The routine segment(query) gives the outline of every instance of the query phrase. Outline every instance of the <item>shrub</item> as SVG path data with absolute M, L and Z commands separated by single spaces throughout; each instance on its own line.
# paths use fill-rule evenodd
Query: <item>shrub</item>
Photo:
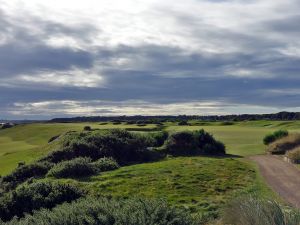
M 225 224 L 238 225 L 300 225 L 300 212 L 292 209 L 287 209 L 282 206 L 278 203 L 274 201 L 270 200 L 264 200 L 250 197 L 248 198 L 238 199 L 230 203 L 230 204 L 227 208 L 224 213 L 223 219 Z
M 1 182 L 2 187 L 5 187 L 5 189 L 9 190 L 14 188 L 15 187 L 19 184 L 31 178 L 36 178 L 45 176 L 50 169 L 53 165 L 53 164 L 46 162 L 37 162 L 27 165 L 21 165 L 15 169 L 12 173 L 6 176 L 2 177 Z
M 102 172 L 107 171 L 114 170 L 119 168 L 119 164 L 112 158 L 102 158 L 92 163 L 93 168 L 96 173 L 98 172 Z
M 144 162 L 151 161 L 156 153 L 147 149 L 149 143 L 146 137 L 143 135 L 127 132 L 129 131 L 118 129 L 112 129 L 114 130 L 100 131 L 94 131 L 86 133 L 71 133 L 66 135 L 62 138 L 60 146 L 60 150 L 54 151 L 47 156 L 42 159 L 42 161 L 49 161 L 55 163 L 80 157 L 89 157 L 94 161 L 100 158 L 107 157 L 111 157 L 117 160 L 118 163 L 122 164 L 126 164 L 140 162 Z
M 215 155 L 224 154 L 226 153 L 225 149 L 225 145 L 221 142 L 216 140 L 215 139 L 211 134 L 202 129 L 198 131 L 195 131 L 194 133 L 198 147 L 199 150 L 197 151 L 201 154 L 210 155 Z
M 283 137 L 284 137 L 288 136 L 288 131 L 284 130 L 278 130 L 274 132 L 274 133 L 266 135 L 263 140 L 263 141 L 265 145 L 270 145 L 268 144 L 272 143 L 277 140 Z
M 33 224 L 54 225 L 83 225 L 81 224 L 90 225 L 170 225 L 193 225 L 200 224 L 187 212 L 168 206 L 166 202 L 161 200 L 145 200 L 141 199 L 123 200 L 111 200 L 103 198 L 97 199 L 88 198 L 76 201 L 69 204 L 64 204 L 56 207 L 50 211 L 45 209 L 36 212 L 32 215 L 27 215 L 26 218 L 19 220 L 15 219 L 6 225 L 29 225 Z
M 46 208 L 50 209 L 59 204 L 66 202 L 70 202 L 79 198 L 85 194 L 82 191 L 75 187 L 69 185 L 54 183 L 38 182 L 31 184 L 22 186 L 11 192 L 4 195 L 0 198 L 0 218 L 4 221 L 10 220 L 15 216 L 19 217 L 23 217 L 25 213 L 31 213 L 35 210 Z
M 180 156 L 203 155 L 212 155 L 225 154 L 225 148 L 224 144 L 220 142 L 215 140 L 212 135 L 206 132 L 202 128 L 202 130 L 192 132 L 188 131 L 184 131 L 175 133 L 170 135 L 167 140 L 165 146 L 166 153 L 176 156 Z
M 175 156 L 190 155 L 196 155 L 197 153 L 197 143 L 193 132 L 187 131 L 184 131 L 180 132 L 174 133 L 170 135 L 166 142 L 166 145 L 167 153 Z
M 91 159 L 89 158 L 85 158 L 79 157 L 81 158 L 76 158 L 72 160 L 59 163 L 52 168 L 48 173 L 47 176 L 52 176 L 58 178 L 73 178 L 89 176 L 94 174 L 95 172 L 93 165 L 91 163 Z
M 293 149 L 300 145 L 300 134 L 291 134 L 278 140 L 274 142 L 269 145 L 267 150 L 272 154 L 284 154 L 288 151 Z
M 84 126 L 83 130 L 86 131 L 91 131 L 92 130 L 90 126 Z
M 148 146 L 153 147 L 158 147 L 162 146 L 168 137 L 168 133 L 166 131 L 163 131 L 159 132 L 152 132 L 147 134 L 147 136 L 148 136 L 153 139 L 152 143 Z

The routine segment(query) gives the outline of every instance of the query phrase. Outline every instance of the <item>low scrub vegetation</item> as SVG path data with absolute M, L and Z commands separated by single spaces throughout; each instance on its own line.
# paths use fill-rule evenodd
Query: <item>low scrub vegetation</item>
M 3 189 L 8 190 L 15 188 L 17 185 L 31 178 L 37 178 L 45 176 L 50 168 L 54 165 L 48 162 L 36 162 L 28 165 L 22 165 L 17 168 L 10 174 L 1 178 L 0 181 L 0 185 Z
M 82 158 L 76 158 L 72 160 L 66 161 L 61 162 L 56 165 L 48 172 L 47 176 L 52 176 L 58 178 L 73 178 L 89 176 L 95 173 L 95 171 L 92 165 L 91 164 L 91 159 L 89 158 L 84 158 L 80 157 Z
M 141 199 L 123 200 L 111 200 L 104 198 L 97 199 L 89 198 L 88 199 L 84 199 L 68 204 L 64 204 L 56 207 L 52 210 L 43 209 L 43 210 L 36 212 L 32 215 L 27 215 L 26 218 L 19 220 L 15 219 L 7 223 L 0 223 L 2 225 L 30 225 L 34 224 L 53 225 L 101 225 L 178 225 L 200 225 L 197 221 L 190 216 L 187 212 L 171 207 L 165 202 L 161 200 L 145 200 Z
M 81 157 L 71 160 L 62 162 L 57 164 L 49 171 L 47 175 L 50 176 L 57 178 L 77 178 L 90 176 L 100 172 L 112 170 L 119 168 L 119 166 L 117 162 L 111 158 L 102 158 L 94 162 L 92 162 L 91 158 L 86 158 Z
M 278 140 L 274 142 L 268 146 L 268 152 L 270 152 L 272 154 L 285 154 L 286 152 L 291 150 L 299 146 L 300 146 L 300 134 L 296 134 L 290 134 L 289 135 Z
M 208 155 L 216 155 L 225 154 L 225 148 L 224 144 L 216 140 L 215 140 L 213 136 L 202 129 L 202 130 L 191 132 L 193 131 L 184 131 L 171 134 L 168 138 L 165 144 L 165 151 L 169 154 L 175 156 L 185 156 Z
M 150 132 L 146 134 L 146 136 L 148 139 L 148 146 L 153 147 L 158 147 L 162 146 L 168 137 L 168 133 L 166 131 L 163 131 L 159 132 Z
M 266 135 L 263 140 L 264 144 L 267 145 L 271 144 L 272 143 L 277 140 L 282 138 L 288 136 L 289 132 L 288 134 L 288 131 L 284 130 L 278 130 L 274 132 L 274 133 Z
M 120 167 L 118 163 L 112 158 L 102 158 L 92 163 L 92 165 L 94 169 L 95 173 L 97 173 L 101 172 L 114 170 L 119 168 Z
M 75 187 L 69 185 L 54 183 L 38 182 L 27 185 L 24 185 L 19 187 L 15 190 L 4 195 L 0 199 L 0 219 L 3 221 L 8 221 L 15 217 L 22 217 L 26 214 L 31 213 L 35 210 L 46 208 L 50 209 L 59 204 L 66 202 L 70 202 L 83 196 L 84 194 L 81 190 Z M 36 224 L 41 224 L 40 222 Z
M 97 131 L 81 133 L 70 133 L 65 135 L 62 140 L 58 150 L 52 152 L 47 156 L 42 159 L 43 160 L 55 163 L 80 157 L 88 157 L 93 160 L 97 160 L 104 157 L 112 157 L 119 163 L 123 165 L 125 164 L 147 162 L 157 158 L 157 152 L 148 150 L 149 144 L 154 145 L 158 142 L 143 135 L 129 132 L 125 130 L 115 129 L 114 130 L 102 131 Z
M 275 201 L 271 200 L 257 199 L 259 198 L 249 197 L 235 200 L 228 206 L 224 213 L 223 219 L 225 224 L 236 225 L 300 225 L 300 212 L 296 210 L 289 208 L 284 207 Z

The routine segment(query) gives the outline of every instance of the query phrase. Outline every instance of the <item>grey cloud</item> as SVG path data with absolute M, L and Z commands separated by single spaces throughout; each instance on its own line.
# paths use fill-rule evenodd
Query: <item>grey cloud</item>
M 69 47 L 52 47 L 45 44 L 42 40 L 53 35 L 71 36 L 88 44 L 101 30 L 91 25 L 81 24 L 75 27 L 69 27 L 59 23 L 30 17 L 27 22 L 38 26 L 42 32 L 35 36 L 19 22 L 7 17 L 0 10 L 0 24 L 3 28 L 0 35 L 11 35 L 15 38 L 0 46 L 0 78 L 11 78 L 20 74 L 38 75 L 44 71 L 55 72 L 68 70 L 74 67 L 81 69 L 94 69 L 107 80 L 105 87 L 92 87 L 84 88 L 64 86 L 58 87 L 15 81 L 14 87 L 0 87 L 0 112 L 9 116 L 8 109 L 13 110 L 16 102 L 25 103 L 47 101 L 61 101 L 68 100 L 86 102 L 81 103 L 81 107 L 96 106 L 90 101 L 101 100 L 116 102 L 109 105 L 114 109 L 121 103 L 132 99 L 151 103 L 150 107 L 156 107 L 152 104 L 163 104 L 205 101 L 211 101 L 224 102 L 218 106 L 223 107 L 227 104 L 248 104 L 262 106 L 287 108 L 299 106 L 300 93 L 288 91 L 284 92 L 275 92 L 271 90 L 282 90 L 299 89 L 300 81 L 299 73 L 300 69 L 300 57 L 289 56 L 278 51 L 289 44 L 289 36 L 284 39 L 273 39 L 267 35 L 282 32 L 294 34 L 299 32 L 298 25 L 299 15 L 285 17 L 281 20 L 258 21 L 250 26 L 266 31 L 266 35 L 260 35 L 235 31 L 212 26 L 197 18 L 165 10 L 166 14 L 176 18 L 181 27 L 185 27 L 188 35 L 199 38 L 194 44 L 200 44 L 206 40 L 217 48 L 232 47 L 233 51 L 226 51 L 217 53 L 209 52 L 205 50 L 193 51 L 171 45 L 147 44 L 98 47 L 92 46 L 87 50 L 80 50 Z M 57 116 L 67 114 L 66 109 L 51 114 Z M 114 113 L 108 109 L 100 109 L 96 113 Z M 47 109 L 55 111 L 57 106 L 53 105 Z
M 24 21 L 24 24 L 29 23 L 27 24 L 34 25 L 42 31 L 38 35 L 32 34 L 31 30 L 22 25 L 21 21 L 9 17 L 4 12 L 0 10 L 0 24 L 3 28 L 1 33 L 10 37 L 4 44 L 0 45 L 0 77 L 11 77 L 20 74 L 30 74 L 39 73 L 45 70 L 51 71 L 66 70 L 70 69 L 71 67 L 88 68 L 92 66 L 94 58 L 92 53 L 85 50 L 74 49 L 70 47 L 53 47 L 44 43 L 44 38 L 60 34 L 74 36 L 83 40 L 81 41 L 88 41 L 97 30 L 92 25 L 80 24 L 76 27 L 70 27 L 57 23 L 36 18 L 29 18 L 28 21 Z

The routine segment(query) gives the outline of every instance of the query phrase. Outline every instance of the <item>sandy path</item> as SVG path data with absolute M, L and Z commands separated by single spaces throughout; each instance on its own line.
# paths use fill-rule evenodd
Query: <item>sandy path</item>
M 259 156 L 254 156 L 250 158 L 255 161 L 259 166 L 262 175 L 270 186 L 276 192 L 285 200 L 292 205 L 296 207 L 300 208 L 300 170 L 293 165 L 283 161 L 283 160 L 275 156 L 267 155 L 263 155 Z

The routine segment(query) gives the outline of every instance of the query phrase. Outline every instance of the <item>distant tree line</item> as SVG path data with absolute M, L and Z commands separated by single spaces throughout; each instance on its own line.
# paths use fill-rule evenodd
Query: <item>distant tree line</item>
M 55 118 L 49 121 L 50 122 L 70 123 L 71 122 L 105 122 L 112 121 L 116 123 L 125 122 L 133 124 L 145 124 L 156 123 L 158 124 L 162 122 L 177 122 L 191 120 L 214 121 L 235 121 L 272 120 L 300 120 L 300 112 L 278 112 L 280 113 L 268 114 L 252 114 L 230 115 L 221 115 L 205 116 L 191 115 L 187 115 L 171 116 L 173 115 L 165 116 L 143 116 L 139 115 L 133 116 L 100 116 L 84 117 L 62 118 Z

